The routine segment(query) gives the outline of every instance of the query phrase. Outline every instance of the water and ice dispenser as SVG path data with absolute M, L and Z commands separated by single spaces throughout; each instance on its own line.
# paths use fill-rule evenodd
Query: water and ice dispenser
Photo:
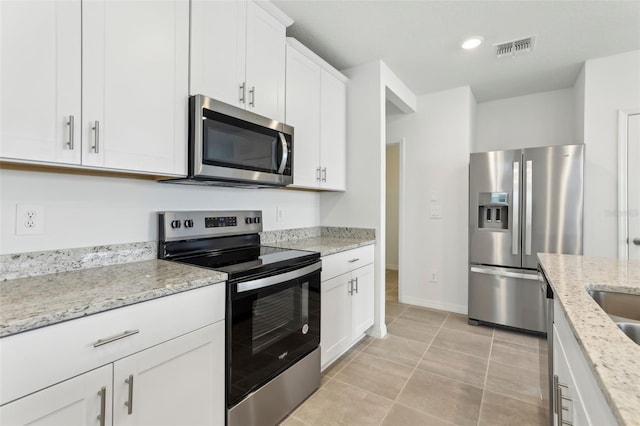
M 508 230 L 508 223 L 509 208 L 508 199 L 508 193 L 504 192 L 480 192 L 478 200 L 478 229 L 495 230 Z

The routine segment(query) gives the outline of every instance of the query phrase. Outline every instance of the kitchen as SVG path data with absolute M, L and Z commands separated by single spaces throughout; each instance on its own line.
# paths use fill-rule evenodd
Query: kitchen
M 564 125 L 547 126 L 551 117 L 524 122 L 524 128 L 501 126 L 505 140 L 515 133 L 531 137 L 522 144 L 541 145 L 533 136 L 540 135 L 539 140 L 571 139 L 569 142 L 588 141 L 585 191 L 585 254 L 616 257 L 616 214 L 617 164 L 615 148 L 617 123 L 612 115 L 617 109 L 638 106 L 637 54 L 631 53 L 608 57 L 607 53 L 588 58 L 584 68 L 577 70 L 578 79 L 552 92 L 541 88 L 526 98 L 525 93 L 504 93 L 501 97 L 507 99 L 479 103 L 473 97 L 478 95 L 466 83 L 427 90 L 417 98 L 385 63 L 374 62 L 350 68 L 349 96 L 363 92 L 361 97 L 349 97 L 347 119 L 347 193 L 214 188 L 159 184 L 141 176 L 101 176 L 98 172 L 56 174 L 51 170 L 2 167 L 2 254 L 158 241 L 156 212 L 166 210 L 262 210 L 265 231 L 327 226 L 376 229 L 376 272 L 375 324 L 369 335 L 380 337 L 384 334 L 384 140 L 406 138 L 406 229 L 421 230 L 406 233 L 404 264 L 401 267 L 406 285 L 401 288 L 407 303 L 460 313 L 467 312 L 467 261 L 459 254 L 466 252 L 468 182 L 466 176 L 470 152 L 506 148 L 489 143 L 503 113 L 522 126 L 522 116 L 518 116 L 526 107 L 539 106 L 538 110 L 552 109 L 555 104 L 567 119 Z M 22 236 L 15 234 L 17 204 L 44 205 L 45 234 Z M 385 98 L 394 100 L 406 111 L 417 108 L 417 114 L 384 117 Z M 439 271 L 439 283 L 424 287 L 421 277 L 425 267 Z M 423 220 L 431 204 L 440 204 L 443 214 L 442 220 Z M 411 140 L 425 139 L 443 143 L 411 144 Z M 558 129 L 555 138 L 541 133 L 545 129 Z M 371 149 L 371 141 L 380 141 L 380 149 Z M 425 194 L 436 191 L 436 201 L 432 201 Z M 574 108 L 585 113 L 573 115 Z M 291 14 L 283 1 L 282 9 Z M 512 36 L 526 35 L 519 31 Z

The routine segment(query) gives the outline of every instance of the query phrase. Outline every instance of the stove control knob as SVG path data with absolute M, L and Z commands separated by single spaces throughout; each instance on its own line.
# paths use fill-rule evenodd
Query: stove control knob
M 185 228 L 192 228 L 193 226 L 193 220 L 189 219 L 187 220 L 185 220 L 184 223 Z
M 254 223 L 255 223 L 259 224 L 261 220 L 260 217 L 256 217 L 255 219 L 254 217 Z
M 171 227 L 175 229 L 180 228 L 181 226 L 181 221 L 179 220 L 173 220 L 171 223 Z
M 245 223 L 247 224 L 251 224 L 252 222 L 252 218 L 248 217 L 245 218 Z

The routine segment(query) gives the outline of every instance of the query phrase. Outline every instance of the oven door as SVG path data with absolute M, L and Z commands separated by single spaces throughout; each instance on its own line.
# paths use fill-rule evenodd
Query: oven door
M 320 281 L 321 261 L 299 268 L 275 275 L 248 281 L 230 282 L 227 315 L 227 405 L 231 408 L 249 394 L 319 346 L 320 340 Z

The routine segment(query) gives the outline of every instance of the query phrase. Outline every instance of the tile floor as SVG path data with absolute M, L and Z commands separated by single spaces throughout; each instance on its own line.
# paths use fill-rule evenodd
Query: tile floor
M 485 326 L 474 327 L 467 324 L 467 318 L 463 315 L 427 309 L 399 303 L 397 293 L 397 272 L 387 271 L 387 298 L 386 307 L 388 334 L 384 339 L 365 338 L 347 353 L 324 371 L 320 389 L 283 421 L 282 426 L 327 425 L 391 425 L 396 426 L 425 425 L 546 425 L 540 396 L 539 351 L 544 354 L 544 341 L 538 337 Z

